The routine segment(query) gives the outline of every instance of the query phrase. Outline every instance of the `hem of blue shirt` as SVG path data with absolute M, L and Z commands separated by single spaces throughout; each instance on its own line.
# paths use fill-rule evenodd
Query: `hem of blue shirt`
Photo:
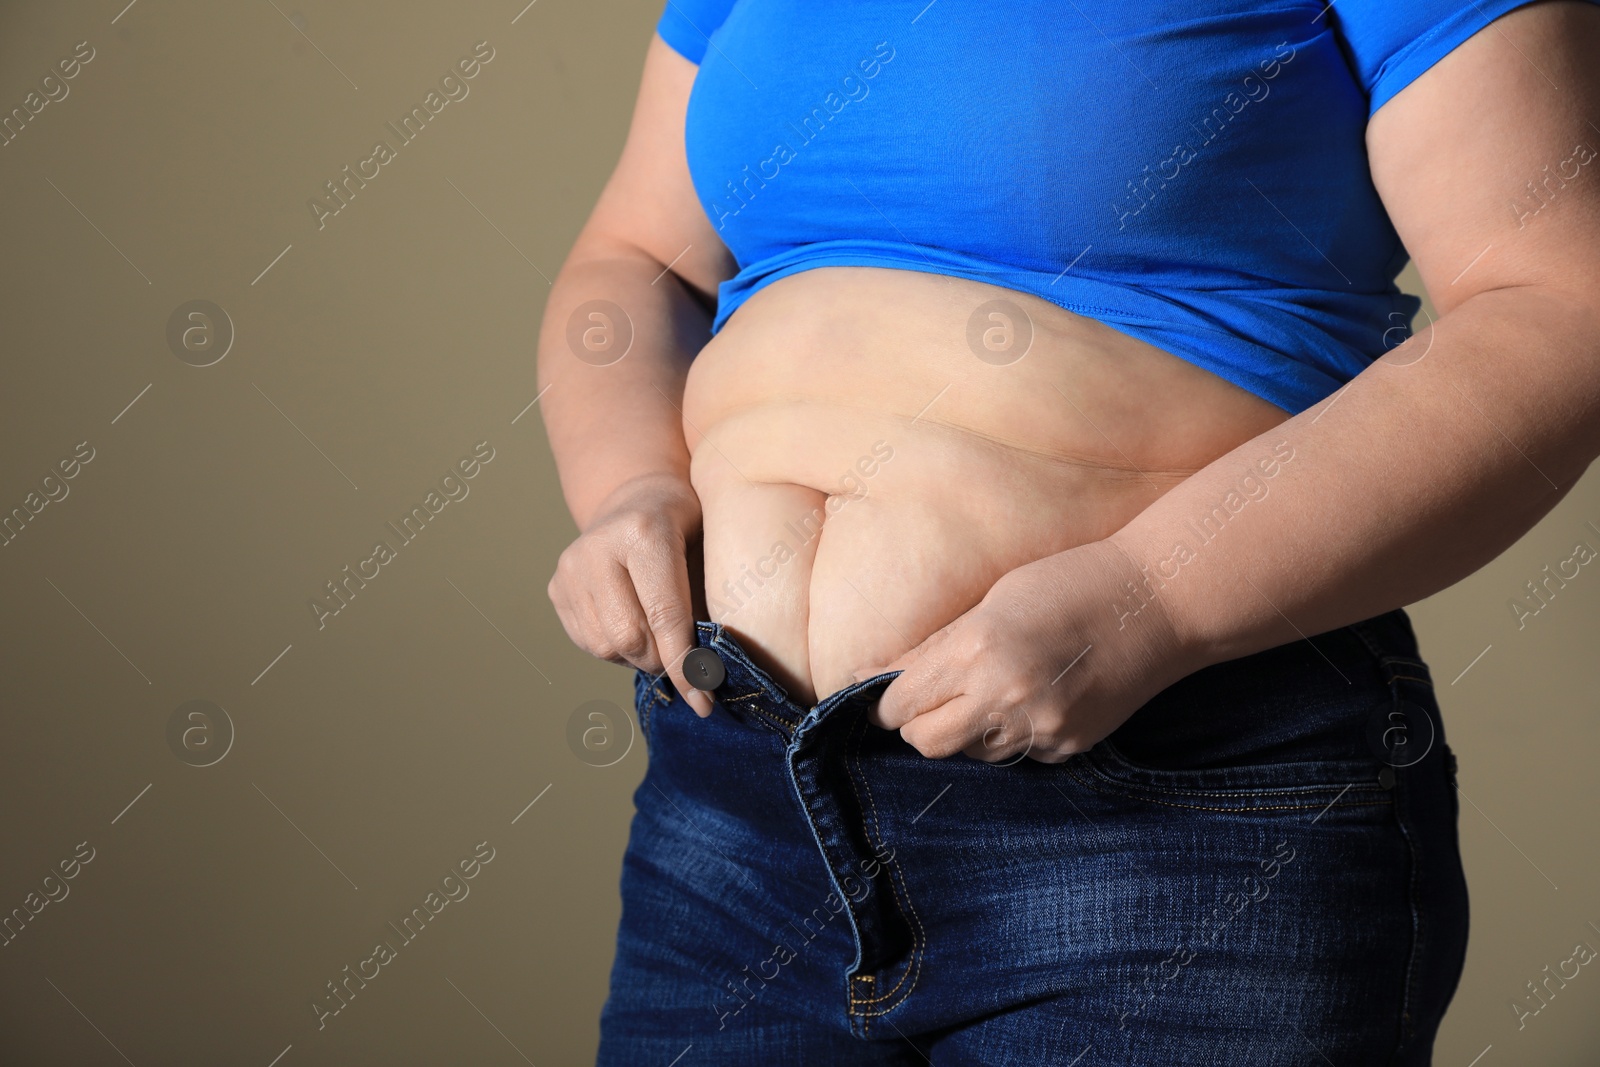
M 708 48 L 709 38 L 673 4 L 668 1 L 656 25 L 656 32 L 672 49 L 693 63 L 700 65 Z
M 1386 59 L 1373 82 L 1368 109 L 1369 117 L 1396 95 L 1467 40 L 1487 27 L 1493 20 L 1539 0 L 1472 0 Z
M 1337 325 L 1342 317 L 1298 306 L 1303 288 L 1285 288 L 1286 299 L 1275 299 L 1276 289 L 1214 289 L 1205 291 L 1242 299 L 1275 302 L 1281 308 L 1294 304 L 1294 311 L 1262 316 L 1251 324 L 1252 338 L 1216 325 L 1205 310 L 1184 304 L 1153 289 L 1141 289 L 1063 273 L 1055 276 L 1018 268 L 987 269 L 965 265 L 952 255 L 925 248 L 923 256 L 883 250 L 818 251 L 812 245 L 791 251 L 792 260 L 752 278 L 740 275 L 721 284 L 713 334 L 755 293 L 780 279 L 822 266 L 873 266 L 964 278 L 1031 295 L 1099 322 L 1204 369 L 1294 415 L 1309 408 L 1343 387 L 1373 361 L 1329 335 L 1313 318 Z M 1421 301 L 1396 290 L 1390 295 L 1408 323 Z M 1383 348 L 1383 338 L 1374 335 L 1374 349 Z M 1252 368 L 1272 368 L 1265 374 Z

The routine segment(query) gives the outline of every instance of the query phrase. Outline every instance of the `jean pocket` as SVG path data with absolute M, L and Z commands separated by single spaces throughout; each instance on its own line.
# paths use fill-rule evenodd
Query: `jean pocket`
M 1377 759 L 1327 759 L 1281 762 L 1260 762 L 1192 769 L 1167 769 L 1145 766 L 1133 762 L 1108 739 L 1064 764 L 1084 784 L 1096 790 L 1154 804 L 1204 811 L 1241 812 L 1316 811 L 1335 806 L 1387 806 L 1392 803 L 1392 778 L 1386 785 Z

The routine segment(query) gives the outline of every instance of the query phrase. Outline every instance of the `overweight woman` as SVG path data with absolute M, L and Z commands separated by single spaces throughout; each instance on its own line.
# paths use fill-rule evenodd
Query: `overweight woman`
M 539 352 L 543 413 L 578 537 L 561 557 L 548 591 L 567 633 L 590 654 L 635 667 L 637 714 L 650 756 L 623 865 L 621 923 L 599 1054 L 604 1064 L 1424 1064 L 1463 965 L 1468 919 L 1451 757 L 1429 673 L 1401 608 L 1481 568 L 1557 503 L 1600 450 L 1600 13 L 1591 4 L 1513 0 L 1188 0 L 977 3 L 972 0 L 669 0 L 650 44 L 627 144 L 548 298 Z M 1411 327 L 1419 303 L 1393 284 L 1409 257 L 1440 313 Z

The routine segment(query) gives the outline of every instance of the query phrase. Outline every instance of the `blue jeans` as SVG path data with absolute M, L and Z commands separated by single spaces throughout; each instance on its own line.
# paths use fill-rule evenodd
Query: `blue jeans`
M 636 673 L 636 710 L 650 756 L 623 865 L 621 922 L 598 1059 L 602 1065 L 810 1064 L 1317 1065 L 1424 1064 L 1463 965 L 1469 916 L 1458 846 L 1454 770 L 1430 680 L 1405 613 L 1400 611 L 1199 671 L 1159 694 L 1104 742 L 1059 764 L 926 758 L 864 716 L 894 674 L 863 680 L 808 709 L 791 702 L 718 623 L 697 622 L 698 644 L 715 650 L 726 669 L 712 716 L 702 721 L 664 682 Z

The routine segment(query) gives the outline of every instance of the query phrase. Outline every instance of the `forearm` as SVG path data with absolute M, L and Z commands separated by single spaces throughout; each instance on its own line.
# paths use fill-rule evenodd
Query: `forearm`
M 689 454 L 684 438 L 680 408 L 689 363 L 709 335 L 709 316 L 675 275 L 642 251 L 582 239 L 552 287 L 540 333 L 538 360 L 542 413 L 568 506 L 580 530 L 587 527 L 606 498 L 626 484 L 643 480 L 681 483 L 689 500 L 694 498 L 688 487 Z M 621 310 L 583 307 L 601 299 Z M 617 347 L 626 342 L 626 354 L 612 363 Z
M 1492 290 L 1473 297 L 1370 367 L 1338 394 L 1226 454 L 1159 499 L 1111 539 L 1144 569 L 1145 581 L 1112 610 L 1125 619 L 1153 607 L 1170 621 L 1181 643 L 1201 665 L 1220 662 L 1333 629 L 1421 599 L 1469 575 L 1502 552 L 1554 506 L 1600 452 L 1600 317 L 1584 299 L 1534 287 Z

